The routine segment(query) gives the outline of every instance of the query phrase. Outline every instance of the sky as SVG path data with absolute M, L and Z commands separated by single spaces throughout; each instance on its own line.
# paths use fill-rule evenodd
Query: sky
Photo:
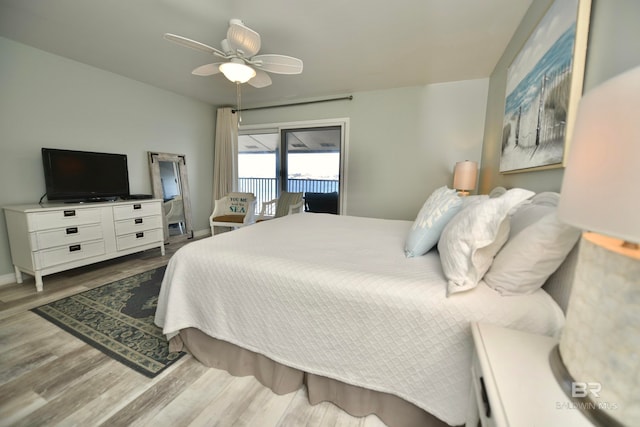
M 311 153 L 297 154 L 293 153 L 288 156 L 289 168 L 289 176 L 300 176 L 313 179 L 338 179 L 339 173 L 339 153 Z M 239 177 L 268 178 L 275 178 L 276 174 L 276 158 L 274 153 L 269 154 L 239 154 L 238 159 Z

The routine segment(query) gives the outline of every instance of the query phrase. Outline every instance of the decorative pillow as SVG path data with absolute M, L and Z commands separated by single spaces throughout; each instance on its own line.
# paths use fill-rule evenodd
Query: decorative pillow
M 515 206 L 533 195 L 532 191 L 517 188 L 509 190 L 502 196 L 481 201 L 464 209 L 449 222 L 443 231 L 438 245 L 443 271 L 448 281 L 447 290 L 447 295 L 471 289 L 475 287 L 489 268 L 495 255 L 506 241 L 509 233 L 509 226 L 508 213 Z
M 557 217 L 556 213 L 552 212 L 525 228 L 509 240 L 496 256 L 489 270 L 484 277 L 484 281 L 491 287 L 504 295 L 529 294 L 540 288 L 552 273 L 556 271 L 578 240 L 580 236 L 580 230 L 561 222 Z
M 509 238 L 511 239 L 521 231 L 530 225 L 538 221 L 545 216 L 556 211 L 559 200 L 559 194 L 550 192 L 537 193 L 532 199 L 525 201 L 517 206 L 515 211 L 510 218 L 510 223 L 511 229 Z
M 491 190 L 490 194 L 489 192 L 489 197 L 492 198 L 494 198 L 499 197 L 507 192 L 506 188 L 499 186 Z
M 464 209 L 470 206 L 485 200 L 489 199 L 489 195 L 468 195 L 470 196 L 461 197 L 462 199 L 462 209 Z
M 461 197 L 457 196 L 457 191 L 444 186 L 437 189 L 431 194 L 422 207 L 413 224 L 405 243 L 405 253 L 406 257 L 413 257 L 423 255 L 436 245 L 445 226 L 458 212 L 462 207 L 463 202 Z

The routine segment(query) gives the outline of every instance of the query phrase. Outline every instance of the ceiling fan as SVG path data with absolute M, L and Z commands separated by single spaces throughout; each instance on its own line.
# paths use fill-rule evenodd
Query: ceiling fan
M 288 56 L 275 54 L 265 54 L 257 55 L 261 46 L 261 38 L 257 32 L 245 26 L 240 19 L 230 19 L 227 36 L 221 43 L 221 49 L 217 49 L 205 44 L 177 35 L 169 33 L 164 34 L 165 39 L 190 48 L 214 55 L 227 61 L 208 64 L 200 66 L 193 70 L 192 74 L 200 76 L 209 76 L 221 72 L 231 81 L 238 84 L 247 82 L 257 88 L 269 86 L 272 82 L 270 77 L 266 72 L 278 74 L 301 74 L 303 67 L 303 63 L 300 59 Z

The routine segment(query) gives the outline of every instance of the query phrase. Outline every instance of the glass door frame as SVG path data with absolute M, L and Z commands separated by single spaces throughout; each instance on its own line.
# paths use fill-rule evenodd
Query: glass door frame
M 347 199 L 346 195 L 347 181 L 348 150 L 349 128 L 349 118 L 337 118 L 333 119 L 327 119 L 304 121 L 242 125 L 238 129 L 239 134 L 266 133 L 278 133 L 279 140 L 276 157 L 276 166 L 280 169 L 280 164 L 282 161 L 282 151 L 281 147 L 283 142 L 281 139 L 283 130 L 290 130 L 329 127 L 340 127 L 341 131 L 340 161 L 339 170 L 339 214 L 343 215 L 347 213 Z M 283 183 L 282 171 L 276 174 L 277 182 L 277 191 L 281 191 L 286 185 L 286 181 Z

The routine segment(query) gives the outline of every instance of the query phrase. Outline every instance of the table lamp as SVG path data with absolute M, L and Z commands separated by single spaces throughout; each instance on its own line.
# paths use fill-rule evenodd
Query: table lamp
M 586 231 L 582 236 L 571 296 L 567 311 L 566 322 L 558 347 L 549 355 L 552 370 L 567 394 L 594 424 L 610 426 L 640 426 L 640 248 L 640 198 L 638 192 L 640 181 L 640 66 L 617 76 L 586 93 L 580 103 L 562 186 L 558 215 L 561 220 Z
M 454 178 L 453 185 L 454 189 L 458 190 L 458 195 L 463 196 L 469 195 L 470 190 L 475 189 L 477 180 L 478 166 L 477 162 L 465 160 L 466 161 L 457 162 L 454 169 Z

